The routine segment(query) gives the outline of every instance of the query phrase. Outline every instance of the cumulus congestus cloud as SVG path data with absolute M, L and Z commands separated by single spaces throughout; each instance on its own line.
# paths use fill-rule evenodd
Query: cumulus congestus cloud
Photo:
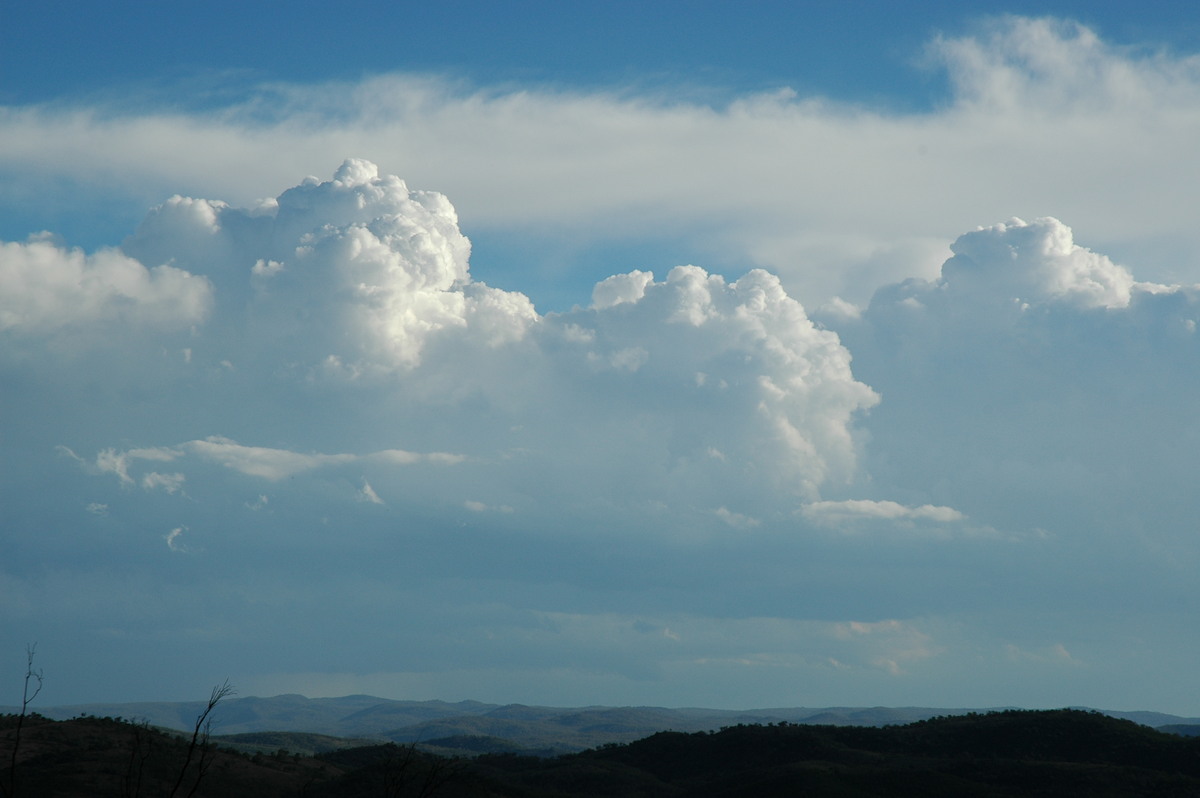
M 949 27 L 924 47 L 920 97 L 815 96 L 803 86 L 752 93 L 690 85 L 492 85 L 401 71 L 327 82 L 261 82 L 221 70 L 149 93 L 128 84 L 0 109 L 0 333 L 0 639 L 33 640 L 73 699 L 194 697 L 225 673 L 248 693 L 363 693 L 498 701 L 755 706 L 843 704 L 1113 706 L 1177 711 L 1197 660 L 1200 343 L 1194 212 L 1200 64 L 1193 53 L 1106 39 L 1073 21 L 1004 16 Z
M 122 247 L 126 253 L 144 262 L 162 262 L 205 274 L 219 287 L 221 318 L 244 338 L 236 344 L 274 359 L 300 358 L 309 369 L 325 363 L 353 374 L 409 368 L 418 365 L 428 340 L 447 330 L 464 330 L 486 345 L 520 339 L 537 316 L 526 297 L 471 282 L 468 275 L 469 240 L 459 231 L 456 213 L 446 197 L 433 192 L 411 191 L 399 177 L 379 175 L 375 164 L 351 158 L 326 182 L 313 178 L 251 208 L 236 208 L 222 202 L 176 196 L 154 209 Z
M 112 257 L 132 265 L 157 264 L 185 285 L 202 285 L 212 313 L 192 326 L 170 385 L 159 385 L 158 411 L 207 419 L 186 425 L 195 438 L 149 439 L 114 409 L 115 439 L 96 452 L 91 470 L 116 473 L 125 485 L 193 490 L 196 469 L 216 462 L 245 477 L 272 480 L 341 472 L 361 485 L 367 472 L 379 504 L 412 490 L 414 474 L 457 457 L 454 478 L 433 479 L 418 501 L 460 508 L 468 502 L 507 507 L 548 520 L 582 514 L 581 526 L 600 529 L 605 513 L 681 511 L 723 528 L 722 518 L 789 519 L 800 501 L 818 499 L 823 486 L 846 487 L 857 479 L 862 441 L 856 426 L 879 397 L 852 374 L 850 355 L 834 333 L 815 326 L 774 275 L 754 269 L 733 282 L 695 266 L 678 266 L 660 279 L 645 271 L 614 275 L 596 286 L 592 306 L 540 316 L 527 296 L 472 280 L 469 270 L 470 247 L 449 201 L 438 193 L 413 190 L 367 161 L 350 159 L 327 182 L 312 178 L 250 208 L 176 196 L 154 209 Z M 167 452 L 173 461 L 171 480 L 128 472 L 148 452 Z M 399 461 L 380 452 L 431 452 Z
M 884 286 L 865 309 L 816 323 L 773 273 L 752 269 L 732 280 L 691 265 L 614 274 L 596 284 L 590 305 L 541 315 L 526 296 L 473 280 L 467 242 L 449 201 L 351 159 L 328 181 L 311 179 L 251 208 L 176 196 L 154 209 L 118 250 L 87 256 L 47 242 L 46 269 L 100 270 L 71 290 L 96 293 L 100 304 L 82 302 L 68 342 L 59 325 L 38 322 L 0 331 L 23 357 L 5 360 L 9 407 L 32 422 L 8 440 L 12 474 L 30 483 L 50 473 L 62 487 L 12 505 L 50 531 L 13 551 L 14 562 L 35 562 L 40 546 L 96 547 L 138 563 L 158 552 L 178 568 L 228 557 L 230 597 L 216 611 L 228 629 L 227 648 L 256 636 L 238 598 L 279 603 L 279 617 L 294 618 L 295 605 L 336 628 L 320 598 L 294 599 L 296 574 L 368 619 L 383 600 L 420 608 L 406 628 L 405 660 L 368 665 L 407 685 L 415 672 L 491 656 L 522 669 L 568 667 L 571 623 L 612 635 L 587 646 L 611 678 L 657 679 L 716 672 L 736 683 L 748 668 L 773 668 L 829 682 L 866 669 L 898 679 L 981 658 L 1010 663 L 1012 651 L 1068 650 L 1088 662 L 1088 647 L 1060 627 L 1019 624 L 1027 612 L 1115 578 L 1106 550 L 1169 592 L 1176 583 L 1155 558 L 1189 562 L 1186 476 L 1198 468 L 1188 386 L 1196 387 L 1196 290 L 1139 282 L 1129 269 L 1075 243 L 1070 229 L 1056 219 L 1012 220 L 961 235 L 937 277 Z M 187 594 L 147 575 L 131 589 L 164 618 L 140 621 L 152 629 L 185 615 L 206 635 Z M 50 582 L 15 577 L 0 586 L 9 598 L 29 593 L 56 612 Z M 1152 387 L 1154 415 L 1128 412 L 1130 396 Z M 1012 594 L 1004 569 L 1016 563 L 1028 590 Z M 371 637 L 362 623 L 346 625 L 342 645 Z M 438 640 L 445 624 L 466 631 L 450 645 Z M 88 411 L 60 416 L 53 408 L 68 400 Z M 621 631 L 669 627 L 673 637 Z M 105 258 L 135 279 L 111 277 Z M 153 291 L 155 268 L 170 279 Z M 964 599 L 987 609 L 963 614 Z M 307 622 L 290 620 L 299 640 Z
M 981 514 L 1009 528 L 1045 527 L 1072 535 L 1110 535 L 1127 546 L 1144 533 L 1178 541 L 1192 496 L 1188 477 L 1199 465 L 1193 397 L 1200 386 L 1200 344 L 1195 337 L 1200 301 L 1198 287 L 1139 282 L 1128 268 L 1075 242 L 1071 229 L 1056 218 L 1014 219 L 961 235 L 936 279 L 912 279 L 879 289 L 859 320 L 842 320 L 836 325 L 855 357 L 856 374 L 880 391 L 883 400 L 868 422 L 874 453 L 870 468 L 878 486 L 891 485 L 917 503 L 945 501 L 972 515 Z

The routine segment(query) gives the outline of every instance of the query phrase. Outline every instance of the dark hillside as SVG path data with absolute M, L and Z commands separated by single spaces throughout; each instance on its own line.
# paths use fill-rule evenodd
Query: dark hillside
M 371 739 L 335 737 L 327 735 L 298 732 L 255 732 L 249 733 L 222 735 L 213 735 L 212 740 L 217 746 L 249 754 L 259 753 L 268 754 L 282 751 L 291 754 L 298 754 L 309 756 L 361 746 L 375 745 L 379 741 Z
M 1183 736 L 1194 737 L 1200 736 L 1200 725 L 1192 724 L 1170 724 L 1159 727 L 1159 731 Z
M 477 772 L 487 772 L 516 791 L 498 793 L 513 796 L 764 796 L 788 796 L 807 793 L 826 796 L 1053 795 L 1127 796 L 1132 795 L 1200 795 L 1200 741 L 1169 735 L 1095 713 L 1061 710 L 1044 712 L 1012 712 L 935 719 L 904 726 L 878 728 L 790 725 L 729 727 L 716 733 L 660 733 L 625 746 L 611 746 L 547 762 L 511 757 L 486 757 L 476 761 Z
M 309 798 L 366 798 L 370 796 L 445 798 L 770 798 L 810 794 L 824 796 L 1200 796 L 1200 738 L 1167 734 L 1090 711 L 1019 711 L 936 718 L 902 726 L 737 725 L 714 732 L 662 732 L 625 745 L 614 744 L 554 758 L 489 753 L 472 759 L 436 757 L 411 745 L 381 744 L 342 748 L 307 757 L 283 751 L 249 754 L 230 750 L 217 740 L 204 750 L 205 769 L 195 798 L 302 796 Z M 29 715 L 22 735 L 13 798 L 97 796 L 167 797 L 183 772 L 181 795 L 188 795 L 201 772 L 194 764 L 185 770 L 187 740 L 138 723 L 90 717 L 58 722 Z M 247 742 L 257 746 L 303 742 L 312 747 L 336 747 L 350 742 L 308 735 L 260 733 Z M 0 784 L 7 788 L 16 717 L 0 715 Z M 484 738 L 438 740 L 446 748 L 487 750 L 498 742 Z
M 291 798 L 312 783 L 341 774 L 332 764 L 304 757 L 282 756 L 247 756 L 209 746 L 188 761 L 188 741 L 146 726 L 108 718 L 81 718 L 57 722 L 35 715 L 25 717 L 14 775 L 9 763 L 15 739 L 16 716 L 0 716 L 0 780 L 15 798 L 122 796 L 130 798 L 168 796 L 179 784 L 177 795 L 199 798 Z

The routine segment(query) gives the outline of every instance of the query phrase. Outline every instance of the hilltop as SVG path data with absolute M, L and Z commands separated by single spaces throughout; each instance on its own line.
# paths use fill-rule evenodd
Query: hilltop
M 223 735 L 250 735 L 268 732 L 292 732 L 380 742 L 421 743 L 442 753 L 520 752 L 547 755 L 576 752 L 610 743 L 627 743 L 661 731 L 702 732 L 740 724 L 795 724 L 849 726 L 878 726 L 906 724 L 935 717 L 981 713 L 1012 708 L 848 707 L 807 708 L 803 707 L 738 710 L 649 707 L 550 707 L 515 704 L 502 705 L 479 702 L 409 701 L 357 695 L 334 698 L 312 698 L 291 694 L 268 698 L 248 697 L 224 699 L 212 714 L 213 732 Z M 83 715 L 133 719 L 166 729 L 191 730 L 205 702 L 175 702 L 91 704 L 37 708 L 44 717 L 63 720 Z M 1109 715 L 1152 727 L 1167 726 L 1182 733 L 1200 720 L 1160 713 L 1104 711 Z M 316 747 L 292 741 L 288 750 L 320 750 Z
M 808 793 L 826 796 L 1076 795 L 1103 796 L 1190 796 L 1200 794 L 1200 739 L 1169 734 L 1096 712 L 1065 709 L 938 717 L 904 725 L 880 727 L 791 724 L 739 724 L 711 732 L 660 732 L 639 740 L 553 757 L 488 754 L 473 758 L 444 758 L 392 743 L 341 748 L 310 756 L 279 749 L 268 754 L 232 750 L 221 737 L 202 747 L 201 766 L 188 758 L 186 739 L 142 724 L 94 716 L 56 722 L 39 716 L 27 717 L 14 782 L 4 755 L 0 783 L 12 796 L 145 796 L 170 794 L 173 785 L 182 785 L 179 795 L 270 798 L 302 794 L 318 798 L 355 798 L 376 795 L 452 798 L 630 798 L 721 798 L 750 795 L 760 798 Z M 9 752 L 14 741 L 15 716 L 0 717 L 0 754 Z M 325 744 L 308 734 L 308 743 Z

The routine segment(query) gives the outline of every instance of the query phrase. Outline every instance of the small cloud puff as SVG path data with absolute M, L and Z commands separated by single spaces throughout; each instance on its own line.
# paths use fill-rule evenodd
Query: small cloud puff
M 157 472 L 148 472 L 142 476 L 141 487 L 146 490 L 154 490 L 159 489 L 169 494 L 174 494 L 181 491 L 185 478 L 183 474 L 179 473 L 166 474 Z
M 114 449 L 104 449 L 97 453 L 94 462 L 88 463 L 66 447 L 59 447 L 60 451 L 71 457 L 95 473 L 115 475 L 123 486 L 132 486 L 138 482 L 129 473 L 130 468 L 136 461 L 143 460 L 154 462 L 169 462 L 180 456 L 180 452 L 166 448 L 137 448 L 124 451 L 118 451 Z M 148 489 L 162 486 L 172 480 L 161 480 L 156 476 L 141 480 L 142 487 Z
M 598 283 L 593 289 L 592 296 L 593 301 L 592 307 L 596 309 L 603 309 L 626 303 L 636 302 L 644 296 L 646 287 L 652 283 L 654 279 L 653 272 L 636 270 L 626 274 L 614 275 Z
M 804 515 L 813 521 L 834 523 L 840 520 L 861 519 L 893 519 L 924 520 L 946 523 L 964 520 L 965 516 L 953 508 L 926 504 L 918 507 L 910 507 L 891 501 L 859 500 L 846 500 L 842 501 L 820 501 L 807 504 L 801 509 Z
M 358 499 L 362 502 L 380 505 L 384 504 L 383 500 L 379 497 L 368 481 L 364 479 L 362 488 L 357 495 Z
M 759 526 L 761 522 L 757 519 L 742 514 L 729 511 L 726 507 L 720 507 L 715 511 L 715 515 L 731 527 L 738 529 L 744 529 L 753 528 Z
M 991 530 L 965 529 L 961 526 L 967 519 L 965 515 L 952 507 L 929 505 L 910 507 L 893 501 L 859 500 L 819 501 L 803 505 L 799 511 L 800 515 L 815 526 L 851 533 L 867 530 L 890 531 L 900 529 L 910 533 L 919 530 L 922 534 L 945 538 L 951 532 L 976 534 L 985 533 L 992 534 Z
M 169 549 L 174 552 L 189 554 L 194 552 L 181 541 L 182 536 L 187 529 L 184 525 L 173 529 L 163 536 Z
M 474 513 L 498 512 L 499 513 L 509 514 L 514 512 L 514 508 L 506 505 L 494 506 L 475 500 L 467 500 L 462 504 L 466 509 Z
M 1070 653 L 1062 643 L 1056 643 L 1048 647 L 1030 650 L 1010 643 L 1003 646 L 1005 656 L 1010 662 L 1029 663 L 1044 665 L 1060 665 L 1079 666 L 1085 664 Z
M 879 289 L 862 319 L 873 324 L 964 324 L 974 328 L 998 324 L 1012 324 L 1036 311 L 1052 312 L 1127 309 L 1140 293 L 1170 291 L 1169 287 L 1136 283 L 1130 272 L 1107 257 L 1075 244 L 1071 229 L 1056 219 L 1047 216 L 1029 223 L 1017 218 L 961 235 L 951 246 L 953 257 L 944 262 L 938 280 L 912 279 Z
M 1128 306 L 1134 281 L 1129 271 L 1101 255 L 1075 244 L 1071 229 L 1056 219 L 1045 217 L 1028 223 L 1017 218 L 963 235 L 951 247 L 954 256 L 943 265 L 941 284 L 954 293 L 970 293 L 976 296 L 986 295 L 996 301 L 1015 299 L 1023 302 L 1060 301 L 1086 308 Z

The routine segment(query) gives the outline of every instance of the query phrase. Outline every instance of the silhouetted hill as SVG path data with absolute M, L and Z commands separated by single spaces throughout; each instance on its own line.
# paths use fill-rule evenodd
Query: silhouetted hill
M 551 753 L 575 752 L 612 742 L 628 742 L 665 730 L 685 732 L 707 731 L 738 724 L 798 723 L 846 726 L 876 726 L 905 724 L 941 715 L 960 715 L 991 710 L 885 707 L 771 708 L 740 711 L 687 708 L 590 706 L 573 708 L 487 704 L 479 702 L 401 701 L 363 695 L 313 699 L 299 695 L 282 695 L 271 698 L 243 697 L 226 699 L 213 711 L 213 732 L 225 735 L 270 732 L 295 732 L 336 737 L 423 744 L 435 739 L 458 738 L 495 738 L 498 750 L 535 750 Z M 48 718 L 66 719 L 84 714 L 145 720 L 152 725 L 189 731 L 205 704 L 199 701 L 174 703 L 94 704 L 37 709 Z M 1106 712 L 1112 716 L 1128 718 L 1147 725 L 1200 725 L 1200 720 L 1150 712 Z
M 361 738 L 345 738 L 333 736 L 300 732 L 252 732 L 229 735 L 213 735 L 211 739 L 220 747 L 246 753 L 270 753 L 281 751 L 308 756 L 351 748 L 377 744 L 377 740 Z
M 811 795 L 832 796 L 1200 796 L 1200 739 L 1171 735 L 1093 711 L 1017 711 L 934 718 L 902 726 L 734 725 L 715 732 L 660 732 L 637 741 L 552 758 L 491 753 L 472 759 L 445 759 L 394 743 L 344 748 L 311 757 L 282 752 L 250 755 L 227 750 L 223 742 L 204 751 L 208 763 L 195 796 L 308 796 L 314 798 L 421 795 L 430 798 L 727 798 Z M 83 718 L 59 722 L 35 716 L 27 717 L 16 770 L 16 796 L 167 796 L 182 771 L 186 795 L 200 770 L 186 765 L 187 740 L 141 725 L 105 718 Z M 0 782 L 6 786 L 16 718 L 0 716 Z M 456 748 L 487 748 L 496 742 L 480 738 L 442 741 Z M 285 742 L 304 736 L 290 733 L 256 742 Z
M 1200 737 L 1200 725 L 1194 724 L 1169 724 L 1158 727 L 1159 731 L 1183 736 L 1194 737 Z
M 214 727 L 227 734 L 273 731 L 293 731 L 351 737 L 376 737 L 389 730 L 443 717 L 471 716 L 487 712 L 497 706 L 471 701 L 453 703 L 438 701 L 401 701 L 362 695 L 315 699 L 295 694 L 287 694 L 268 698 L 252 697 L 236 697 L 225 699 L 213 713 Z M 84 715 L 144 720 L 152 725 L 181 730 L 191 730 L 198 713 L 204 709 L 205 701 L 149 702 L 103 703 L 38 707 L 39 714 L 49 718 L 63 720 Z M 16 709 L 0 707 L 0 712 Z
M 517 754 L 526 756 L 549 757 L 557 755 L 557 751 L 550 749 L 536 749 L 516 745 L 507 739 L 484 736 L 457 735 L 451 737 L 431 739 L 422 742 L 417 746 L 420 750 L 441 756 L 452 757 L 469 757 L 484 754 Z
M 1065 795 L 1120 796 L 1139 795 L 1200 796 L 1200 740 L 1181 738 L 1096 713 L 1071 710 L 1033 712 L 1016 711 L 929 720 L 905 726 L 886 727 L 812 726 L 739 726 L 712 733 L 663 732 L 625 746 L 611 746 L 549 761 L 491 755 L 475 761 L 473 771 L 507 786 L 506 796 L 690 796 L 697 798 L 753 795 L 763 798 L 809 794 L 827 796 L 954 796 Z
M 306 757 L 276 756 L 247 756 L 211 747 L 188 758 L 188 740 L 139 724 L 94 717 L 55 721 L 35 715 L 26 717 L 20 739 L 15 776 L 9 762 L 16 739 L 16 717 L 0 716 L 0 780 L 6 793 L 22 798 L 92 796 L 167 796 L 179 784 L 178 795 L 188 795 L 200 779 L 195 798 L 267 798 L 295 796 L 310 783 L 340 777 L 341 771 L 331 764 Z

